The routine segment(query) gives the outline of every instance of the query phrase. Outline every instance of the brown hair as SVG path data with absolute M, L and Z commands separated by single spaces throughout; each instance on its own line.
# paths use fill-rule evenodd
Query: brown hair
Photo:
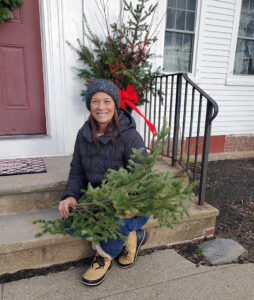
M 118 132 L 121 136 L 119 121 L 118 117 L 118 113 L 116 107 L 114 107 L 114 114 L 111 121 L 107 126 L 105 132 L 110 132 L 112 142 L 115 143 L 115 138 Z M 98 139 L 97 132 L 99 128 L 98 122 L 95 120 L 91 113 L 88 119 L 89 124 L 90 123 L 92 131 L 92 137 L 95 144 L 97 148 L 99 148 L 99 144 Z

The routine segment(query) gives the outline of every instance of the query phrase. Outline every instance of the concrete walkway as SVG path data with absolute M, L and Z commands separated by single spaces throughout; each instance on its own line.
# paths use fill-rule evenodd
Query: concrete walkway
M 45 299 L 49 300 L 94 299 L 122 299 L 144 299 L 148 300 L 152 299 L 195 300 L 203 299 L 208 300 L 240 300 L 254 300 L 254 264 L 247 264 L 241 265 L 237 264 L 225 265 L 215 267 L 203 266 L 197 267 L 192 263 L 185 259 L 175 252 L 176 251 L 171 249 L 156 252 L 152 254 L 139 257 L 135 266 L 129 269 L 120 269 L 115 263 L 109 272 L 104 282 L 98 287 L 87 287 L 82 284 L 81 279 L 84 268 L 76 268 L 58 273 L 50 274 L 46 276 L 40 276 L 8 283 L 1 285 L 0 292 L 0 300 L 40 300 Z

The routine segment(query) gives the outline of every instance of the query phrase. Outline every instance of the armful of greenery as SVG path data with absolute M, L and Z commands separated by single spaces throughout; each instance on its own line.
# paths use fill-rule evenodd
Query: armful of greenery
M 115 217 L 128 215 L 135 217 L 148 216 L 153 215 L 153 218 L 157 219 L 160 225 L 170 227 L 179 222 L 184 215 L 188 215 L 189 201 L 194 199 L 192 191 L 194 184 L 185 187 L 183 182 L 179 179 L 175 178 L 168 172 L 162 172 L 152 169 L 156 162 L 157 157 L 166 144 L 169 130 L 164 122 L 161 132 L 157 134 L 157 139 L 151 151 L 147 157 L 142 156 L 143 149 L 133 149 L 133 153 L 129 162 L 128 170 L 121 168 L 118 171 L 109 169 L 105 174 L 105 178 L 100 187 L 93 188 L 90 184 L 73 211 L 69 214 L 69 218 L 63 220 L 59 219 L 54 221 L 38 220 L 33 223 L 40 223 L 42 231 L 38 236 L 48 232 L 52 234 L 67 234 L 69 230 L 73 230 L 74 236 L 80 239 L 85 233 L 87 241 L 101 242 L 99 241 L 118 237 L 123 238 L 117 231 L 118 226 L 124 221 Z M 138 159 L 142 164 L 136 163 L 131 159 Z

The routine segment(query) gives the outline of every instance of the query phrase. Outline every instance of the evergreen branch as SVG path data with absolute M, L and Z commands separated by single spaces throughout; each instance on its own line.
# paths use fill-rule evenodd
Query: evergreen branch
M 72 207 L 76 208 L 86 206 L 93 206 L 97 204 L 93 202 L 81 202 L 83 203 L 78 203 L 72 206 Z M 111 200 L 101 200 L 101 203 L 112 203 Z
M 78 204 L 73 206 L 68 219 L 51 221 L 38 220 L 34 223 L 40 223 L 42 231 L 39 235 L 48 232 L 52 234 L 67 234 L 71 229 L 77 239 L 86 234 L 87 240 L 97 242 L 111 238 L 115 238 L 120 236 L 117 229 L 122 220 L 116 222 L 116 216 L 124 216 L 128 215 L 137 217 L 151 215 L 162 225 L 171 226 L 179 221 L 183 216 L 188 215 L 188 210 L 189 204 L 185 201 L 193 199 L 192 189 L 194 185 L 185 187 L 182 181 L 178 179 L 172 178 L 169 172 L 164 173 L 153 169 L 156 159 L 164 144 L 162 140 L 167 140 L 166 136 L 169 130 L 166 126 L 165 120 L 161 132 L 157 133 L 157 138 L 152 149 L 147 157 L 143 157 L 141 149 L 137 150 L 133 149 L 133 153 L 129 162 L 129 173 L 126 169 L 112 170 L 108 170 L 105 175 L 106 179 L 102 183 L 100 187 L 93 188 L 90 184 Z
M 124 0 L 116 23 L 111 24 L 107 11 L 108 2 L 105 0 L 96 0 L 96 4 L 100 14 L 105 24 L 103 31 L 106 35 L 105 40 L 100 39 L 92 30 L 89 25 L 85 14 L 84 17 L 84 35 L 88 43 L 87 47 L 79 43 L 79 49 L 73 49 L 79 54 L 79 60 L 83 62 L 86 67 L 78 69 L 78 77 L 85 79 L 85 86 L 87 86 L 87 82 L 94 78 L 103 78 L 111 80 L 121 89 L 125 90 L 130 83 L 133 86 L 138 94 L 138 99 L 137 106 L 150 101 L 145 97 L 147 90 L 147 85 L 153 82 L 156 76 L 160 74 L 160 69 L 153 71 L 153 67 L 149 60 L 153 55 L 150 52 L 151 46 L 155 39 L 150 37 L 152 27 L 157 6 L 157 4 L 151 5 L 146 9 L 146 5 L 150 0 L 138 0 L 135 8 L 130 0 Z M 122 19 L 127 11 L 129 19 L 126 23 L 121 22 L 121 15 Z M 154 90 L 153 95 L 158 95 L 160 100 L 163 100 L 159 90 Z M 81 95 L 84 99 L 85 90 L 81 90 Z M 146 19 L 152 17 L 147 25 Z

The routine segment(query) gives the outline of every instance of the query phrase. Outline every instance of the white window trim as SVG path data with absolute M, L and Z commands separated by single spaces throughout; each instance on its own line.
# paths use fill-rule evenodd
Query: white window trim
M 253 86 L 254 84 L 254 76 L 252 75 L 239 75 L 233 74 L 234 68 L 235 57 L 236 53 L 236 49 L 238 37 L 239 26 L 241 13 L 242 4 L 242 0 L 235 2 L 235 8 L 234 19 L 232 35 L 229 60 L 228 69 L 226 80 L 226 85 L 230 86 L 233 85 L 242 85 L 244 86 L 249 85 Z
M 188 74 L 191 78 L 195 80 L 195 82 L 199 81 L 199 70 L 198 65 L 200 64 L 200 60 L 198 59 L 200 50 L 200 40 L 201 28 L 202 21 L 204 24 L 204 17 L 201 13 L 204 5 L 203 1 L 197 0 L 196 14 L 194 34 L 194 44 L 193 48 L 192 67 L 192 72 L 188 72 Z M 156 43 L 156 47 L 155 52 L 157 56 L 155 62 L 156 68 L 160 66 L 163 70 L 164 48 L 165 40 L 166 20 L 166 15 L 165 12 L 167 8 L 167 0 L 163 0 L 158 2 L 157 17 L 156 23 L 161 22 L 156 33 L 158 39 Z M 164 70 L 161 72 L 164 74 L 172 74 L 177 72 L 171 72 Z M 163 20 L 161 21 L 162 16 Z M 163 17 L 164 13 L 165 16 Z

